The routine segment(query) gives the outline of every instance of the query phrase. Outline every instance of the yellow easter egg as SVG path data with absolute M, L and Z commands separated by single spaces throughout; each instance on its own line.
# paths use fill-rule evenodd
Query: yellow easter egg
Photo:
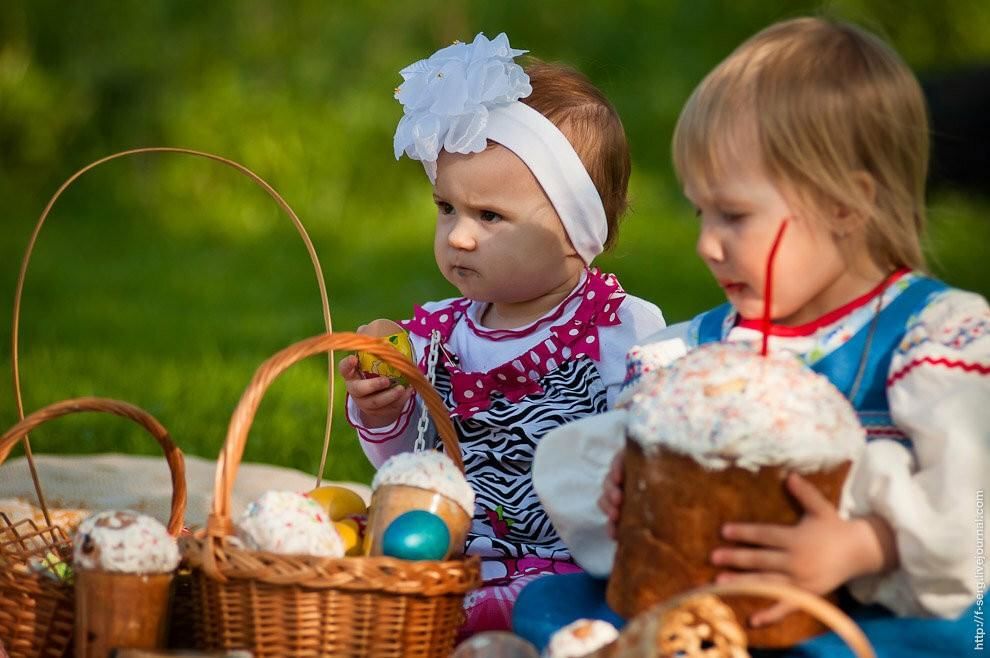
M 320 504 L 332 521 L 338 521 L 348 516 L 366 514 L 367 506 L 362 497 L 352 490 L 338 485 L 324 485 L 305 494 Z
M 333 523 L 344 545 L 346 556 L 355 556 L 361 554 L 361 547 L 359 537 L 358 527 L 356 523 L 349 519 L 347 519 Z
M 395 384 L 405 385 L 406 381 L 401 372 L 375 355 L 368 352 L 357 351 L 358 366 L 365 378 L 381 376 L 388 377 Z M 380 336 L 381 340 L 392 346 L 408 359 L 413 360 L 412 346 L 408 334 L 394 323 L 389 323 L 399 330 Z M 382 324 L 375 329 L 382 330 L 387 325 Z M 385 321 L 375 321 L 381 323 Z

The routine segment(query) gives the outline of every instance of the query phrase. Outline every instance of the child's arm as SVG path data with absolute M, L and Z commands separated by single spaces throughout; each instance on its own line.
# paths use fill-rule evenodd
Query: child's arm
M 611 571 L 616 546 L 613 533 L 618 509 L 611 513 L 601 505 L 603 486 L 614 479 L 608 473 L 618 473 L 619 484 L 615 485 L 615 495 L 621 498 L 621 456 L 626 434 L 626 411 L 619 409 L 562 426 L 546 434 L 537 446 L 532 472 L 534 486 L 558 533 L 578 564 L 592 575 L 605 576 Z M 632 375 L 621 397 L 631 394 L 640 376 L 648 370 L 661 367 L 684 351 L 683 338 L 688 322 L 670 327 L 647 339 L 656 341 L 634 351 L 637 365 L 628 368 Z M 622 502 L 616 499 L 615 508 Z
M 887 391 L 893 424 L 911 439 L 911 450 L 894 441 L 874 440 L 868 445 L 863 462 L 864 477 L 857 477 L 850 492 L 851 512 L 869 511 L 883 516 L 894 530 L 901 568 L 884 577 L 865 578 L 850 584 L 850 590 L 860 601 L 881 603 L 901 615 L 932 615 L 954 618 L 973 602 L 979 590 L 975 559 L 981 498 L 990 487 L 990 308 L 981 296 L 960 291 L 947 291 L 934 300 L 912 322 L 891 363 L 887 381 Z
M 618 410 L 587 418 L 558 427 L 545 435 L 537 446 L 532 468 L 533 485 L 557 532 L 579 565 L 594 576 L 605 576 L 611 571 L 616 545 L 607 530 L 607 519 L 596 503 L 604 477 L 614 456 L 625 442 L 626 411 Z
M 667 328 L 660 309 L 656 305 L 631 295 L 626 295 L 618 309 L 619 324 L 599 327 L 600 357 L 597 363 L 599 372 L 606 387 L 608 408 L 612 409 L 625 381 L 627 352 L 636 345 L 652 342 L 657 336 L 667 336 L 673 327 Z
M 407 386 L 391 386 L 391 381 L 386 377 L 363 379 L 358 371 L 357 358 L 352 355 L 341 360 L 338 369 L 345 382 L 347 397 L 345 404 L 347 420 L 356 430 L 362 448 L 371 463 L 377 467 L 394 454 L 413 450 L 416 436 L 419 407 L 414 389 Z M 415 360 L 421 352 L 424 342 L 419 336 L 410 335 Z
M 719 548 L 712 557 L 718 565 L 756 572 L 762 577 L 786 578 L 817 591 L 849 581 L 850 592 L 864 603 L 881 603 L 900 616 L 956 616 L 975 600 L 978 586 L 975 559 L 978 508 L 990 482 L 990 316 L 985 300 L 978 296 L 953 290 L 928 306 L 913 323 L 893 359 L 888 378 L 888 396 L 894 428 L 910 437 L 909 442 L 878 438 L 870 442 L 850 475 L 842 507 L 851 517 L 844 522 L 835 510 L 822 505 L 819 493 L 805 490 L 800 480 L 789 482 L 792 492 L 805 505 L 806 515 L 800 524 L 784 532 L 772 526 L 726 526 L 726 539 L 754 544 L 759 548 Z M 780 616 L 783 609 L 775 606 L 771 615 L 758 615 L 763 623 Z M 829 563 L 830 554 L 846 555 L 846 563 Z M 818 571 L 817 578 L 807 565 Z

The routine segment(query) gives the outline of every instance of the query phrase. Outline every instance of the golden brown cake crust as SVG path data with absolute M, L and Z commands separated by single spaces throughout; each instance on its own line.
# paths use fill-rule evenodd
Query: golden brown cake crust
M 715 547 L 728 543 L 719 536 L 721 526 L 728 522 L 795 524 L 800 518 L 803 510 L 785 489 L 786 467 L 765 467 L 755 473 L 738 467 L 729 467 L 721 471 L 707 471 L 690 458 L 656 447 L 646 452 L 636 441 L 626 439 L 624 499 L 618 533 L 618 549 L 607 593 L 608 604 L 622 616 L 630 618 L 656 604 L 714 580 L 718 570 L 708 559 Z M 749 646 L 769 648 L 790 646 L 827 629 L 805 613 L 795 612 L 774 625 L 757 629 L 746 627 Z M 837 505 L 849 466 L 848 462 L 830 470 L 804 475 L 831 501 Z M 740 620 L 746 620 L 755 612 L 770 605 L 763 599 L 742 597 L 726 600 Z

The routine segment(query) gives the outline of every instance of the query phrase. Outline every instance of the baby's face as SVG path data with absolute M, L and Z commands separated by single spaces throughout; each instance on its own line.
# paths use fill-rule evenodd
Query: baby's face
M 434 198 L 438 209 L 434 248 L 436 260 L 442 273 L 465 297 L 479 301 L 498 303 L 517 303 L 536 299 L 577 279 L 583 263 L 572 247 L 554 207 L 529 169 L 514 153 L 498 144 L 491 144 L 484 152 L 473 154 L 451 154 L 445 151 L 439 156 Z

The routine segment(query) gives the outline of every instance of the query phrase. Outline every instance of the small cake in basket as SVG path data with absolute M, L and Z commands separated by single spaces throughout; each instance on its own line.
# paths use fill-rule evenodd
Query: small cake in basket
M 851 405 L 831 383 L 789 354 L 773 352 L 765 357 L 748 345 L 722 343 L 703 346 L 642 379 L 627 403 L 628 419 L 624 469 L 624 499 L 618 531 L 618 549 L 607 592 L 608 603 L 622 616 L 632 617 L 656 603 L 714 580 L 718 570 L 708 561 L 713 550 L 726 542 L 720 537 L 720 528 L 727 522 L 795 524 L 803 512 L 786 490 L 784 481 L 789 471 L 802 474 L 837 505 L 849 467 L 865 444 L 865 434 Z M 750 646 L 786 647 L 825 629 L 804 613 L 794 613 L 776 624 L 748 631 Z M 767 605 L 765 601 L 743 597 L 729 602 L 741 620 Z
M 180 560 L 176 541 L 161 523 L 151 517 L 129 510 L 116 511 L 110 510 L 89 516 L 80 524 L 74 539 L 74 556 L 76 609 L 75 638 L 77 656 L 105 657 L 112 648 L 154 649 L 164 647 L 167 627 L 167 613 L 173 574 Z
M 306 555 L 336 558 L 343 557 L 345 552 L 344 543 L 322 506 L 306 495 L 290 491 L 269 491 L 247 506 L 236 524 L 237 536 L 247 549 L 287 555 Z
M 592 619 L 578 619 L 557 631 L 551 638 L 541 658 L 581 658 L 615 641 L 620 634 L 611 623 L 602 620 Z
M 445 558 L 462 554 L 474 510 L 474 493 L 463 474 L 446 454 L 435 451 L 399 453 L 387 460 L 379 469 L 373 479 L 366 544 L 367 553 L 371 555 L 383 555 L 383 539 L 387 529 L 397 518 L 413 510 L 427 511 L 441 518 L 449 530 L 449 546 Z

